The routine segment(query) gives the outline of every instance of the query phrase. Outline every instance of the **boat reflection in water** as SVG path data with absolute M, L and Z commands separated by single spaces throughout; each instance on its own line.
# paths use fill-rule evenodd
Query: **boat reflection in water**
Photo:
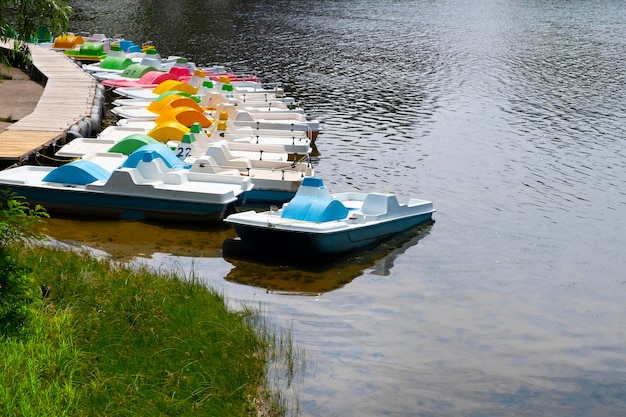
M 290 259 L 278 254 L 271 256 L 271 251 L 266 251 L 261 254 L 250 253 L 248 258 L 236 257 L 230 257 L 227 252 L 224 256 L 225 260 L 234 266 L 224 279 L 238 283 L 263 288 L 268 292 L 307 295 L 316 295 L 332 291 L 348 284 L 356 278 L 366 273 L 382 276 L 388 276 L 396 258 L 429 234 L 434 222 L 432 221 L 411 230 L 398 234 L 386 241 L 368 249 L 333 258 L 326 257 L 294 258 Z
M 78 220 L 61 217 L 54 217 L 46 220 L 45 233 L 56 243 L 90 251 L 96 255 L 107 256 L 115 261 L 131 264 L 139 259 L 162 258 L 162 254 L 171 259 L 189 258 L 193 259 L 208 258 L 221 259 L 232 266 L 225 277 L 212 277 L 209 281 L 223 279 L 230 282 L 262 288 L 269 292 L 299 295 L 315 295 L 341 288 L 366 272 L 384 277 L 389 274 L 396 258 L 429 234 L 433 222 L 394 236 L 389 240 L 369 249 L 334 258 L 287 259 L 263 254 L 245 259 L 222 256 L 222 242 L 236 238 L 234 227 L 225 224 L 203 225 L 178 223 L 172 226 L 167 223 L 105 219 L 84 219 Z M 214 273 L 212 266 L 197 272 L 202 276 Z M 197 262 L 194 266 L 202 268 L 202 262 Z
M 221 257 L 221 247 L 224 239 L 235 237 L 235 233 L 231 226 L 220 223 L 205 225 L 180 223 L 172 224 L 157 222 L 133 221 L 93 218 L 79 220 L 56 216 L 46 221 L 45 234 L 54 240 L 71 246 L 99 251 L 109 255 L 114 261 L 129 262 L 137 258 L 151 258 L 156 253 L 164 253 L 182 257 L 211 258 Z

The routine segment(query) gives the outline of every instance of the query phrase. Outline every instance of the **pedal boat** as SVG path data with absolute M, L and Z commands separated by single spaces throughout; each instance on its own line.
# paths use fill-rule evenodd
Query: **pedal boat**
M 163 144 L 151 144 L 142 147 L 128 156 L 114 153 L 95 154 L 58 167 L 22 166 L 0 172 L 0 187 L 7 188 L 24 197 L 31 204 L 40 204 L 50 212 L 88 216 L 121 218 L 131 220 L 153 219 L 196 222 L 219 221 L 233 205 L 245 203 L 245 193 L 253 188 L 249 177 L 192 172 Z
M 416 227 L 431 220 L 435 210 L 431 201 L 412 198 L 405 204 L 400 204 L 394 194 L 371 192 L 372 193 L 352 192 L 330 194 L 319 177 L 306 177 L 303 181 L 294 198 L 279 209 L 275 207 L 263 212 L 248 211 L 231 214 L 223 221 L 233 224 L 241 242 L 252 248 L 259 250 L 281 251 L 335 255 L 367 247 L 388 239 L 396 234 Z

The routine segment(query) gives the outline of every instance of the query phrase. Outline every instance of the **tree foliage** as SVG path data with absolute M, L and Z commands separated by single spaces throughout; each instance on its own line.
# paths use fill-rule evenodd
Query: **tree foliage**
M 0 0 L 0 40 L 5 41 L 9 39 L 14 39 L 13 58 L 20 56 L 28 59 L 27 43 L 35 41 L 41 36 L 43 30 L 53 36 L 67 32 L 72 8 L 63 0 Z

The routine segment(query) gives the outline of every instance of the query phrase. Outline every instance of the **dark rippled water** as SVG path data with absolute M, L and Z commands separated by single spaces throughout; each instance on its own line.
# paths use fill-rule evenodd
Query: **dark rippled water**
M 60 239 L 82 242 L 126 260 L 196 272 L 232 300 L 264 304 L 277 324 L 289 327 L 311 363 L 296 392 L 303 416 L 619 416 L 626 410 L 626 257 L 626 128 L 626 4 L 619 1 L 496 0 L 442 1 L 143 1 L 131 3 L 111 0 L 106 2 L 70 1 L 76 11 L 72 29 L 125 35 L 137 42 L 153 40 L 162 54 L 183 54 L 199 64 L 226 63 L 239 70 L 255 70 L 267 81 L 281 81 L 312 116 L 324 122 L 316 169 L 333 191 L 377 189 L 434 200 L 436 223 L 393 243 L 323 270 L 304 270 L 223 259 L 219 250 L 221 239 L 235 235 L 230 228 L 191 231 L 176 227 L 117 222 L 53 221 L 50 234 Z

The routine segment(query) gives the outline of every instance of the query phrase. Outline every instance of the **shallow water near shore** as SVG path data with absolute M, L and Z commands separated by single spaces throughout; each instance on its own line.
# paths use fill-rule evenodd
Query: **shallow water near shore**
M 432 200 L 437 210 L 434 223 L 412 236 L 315 270 L 223 258 L 220 242 L 235 235 L 232 228 L 52 219 L 49 234 L 64 242 L 84 244 L 126 262 L 136 262 L 196 275 L 225 294 L 229 302 L 261 303 L 278 325 L 292 329 L 294 341 L 303 347 L 311 363 L 295 394 L 303 416 L 620 416 L 626 406 L 626 305 L 626 258 L 622 255 L 626 244 L 626 116 L 626 6 L 620 2 L 494 1 L 289 1 L 261 2 L 249 1 L 153 3 L 90 2 L 70 1 L 75 10 L 71 30 L 121 34 L 138 42 L 152 40 L 163 55 L 181 54 L 200 65 L 223 63 L 240 70 L 254 70 L 267 81 L 280 81 L 323 126 L 314 167 L 332 191 L 376 190 Z

